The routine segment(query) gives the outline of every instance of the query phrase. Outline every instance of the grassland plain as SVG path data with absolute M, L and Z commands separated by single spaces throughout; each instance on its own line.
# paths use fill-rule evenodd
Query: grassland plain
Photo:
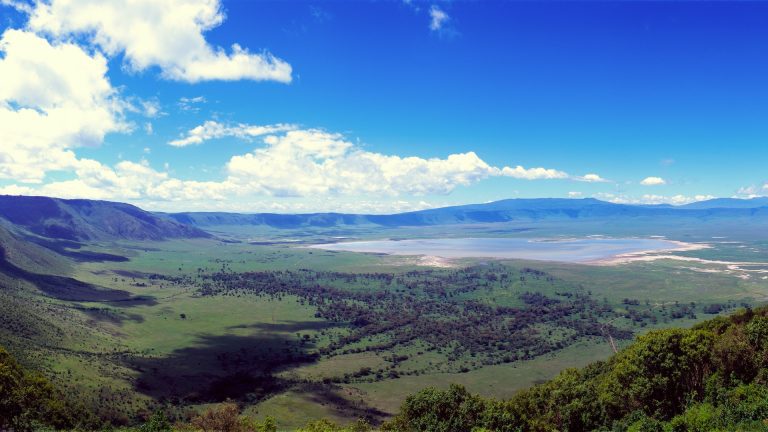
M 565 367 L 577 367 L 608 356 L 612 351 L 604 336 L 588 336 L 541 355 L 500 364 L 482 364 L 483 355 L 452 355 L 450 349 L 429 350 L 423 341 L 369 351 L 365 350 L 392 337 L 386 332 L 347 345 L 346 351 L 317 355 L 320 350 L 352 331 L 348 323 L 325 320 L 308 298 L 286 293 L 270 295 L 240 291 L 219 295 L 200 295 L 200 286 L 205 277 L 224 270 L 229 273 L 307 270 L 345 274 L 382 274 L 401 275 L 428 270 L 412 258 L 324 251 L 299 247 L 305 243 L 261 240 L 250 242 L 242 234 L 226 242 L 208 239 L 90 244 L 88 251 L 126 256 L 130 260 L 68 263 L 57 270 L 89 284 L 129 294 L 118 301 L 75 301 L 39 296 L 27 285 L 18 293 L 29 298 L 21 309 L 7 308 L 8 316 L 42 316 L 53 325 L 44 339 L 33 333 L 24 338 L 5 328 L 2 340 L 24 360 L 42 365 L 53 379 L 84 391 L 103 415 L 128 423 L 138 414 L 164 405 L 178 415 L 230 397 L 240 401 L 258 416 L 274 415 L 283 429 L 289 429 L 321 416 L 346 422 L 364 414 L 381 418 L 394 411 L 406 396 L 428 385 L 443 387 L 455 381 L 485 396 L 503 397 L 553 376 Z M 526 306 L 520 294 L 530 290 L 552 299 L 566 291 L 583 290 L 597 301 L 611 306 L 608 323 L 640 333 L 657 327 L 689 325 L 708 316 L 701 311 L 707 305 L 722 304 L 728 311 L 743 303 L 762 303 L 768 294 L 768 283 L 756 274 L 744 279 L 723 264 L 664 260 L 613 266 L 590 266 L 544 262 L 502 261 L 500 265 L 514 274 L 507 282 L 483 282 L 483 289 L 455 293 L 451 300 L 512 308 Z M 763 254 L 764 244 L 744 242 L 745 247 L 715 243 L 713 248 L 684 254 L 714 260 L 721 256 L 752 261 Z M 342 290 L 361 293 L 380 290 L 398 294 L 403 287 L 349 279 L 333 283 Z M 573 335 L 572 331 L 547 322 L 532 327 L 556 341 Z M 494 260 L 456 260 L 455 267 L 498 265 Z M 544 272 L 548 277 L 519 280 L 521 268 Z M 696 302 L 693 312 L 670 318 L 672 309 Z M 367 368 L 386 371 L 379 380 L 359 373 Z M 391 231 L 390 237 L 416 235 L 412 230 Z M 325 241 L 330 237 L 322 231 L 310 241 Z M 32 321 L 23 319 L 18 329 Z

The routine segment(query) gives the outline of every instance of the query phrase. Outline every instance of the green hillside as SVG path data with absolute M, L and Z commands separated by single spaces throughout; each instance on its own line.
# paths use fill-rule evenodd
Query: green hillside
M 670 329 L 654 331 L 640 337 L 633 343 L 606 361 L 594 363 L 582 369 L 568 369 L 549 382 L 521 392 L 508 401 L 485 399 L 469 393 L 462 387 L 454 386 L 447 390 L 429 388 L 409 397 L 395 419 L 383 427 L 388 431 L 481 431 L 692 431 L 768 431 L 768 307 L 740 312 L 730 317 L 721 317 L 701 323 L 690 329 Z
M 129 204 L 94 200 L 69 200 L 38 196 L 14 196 L 0 195 L 0 220 L 36 236 L 59 240 L 58 245 L 65 246 L 72 244 L 61 241 L 76 242 L 80 241 L 147 240 L 159 240 L 171 238 L 188 238 L 211 237 L 207 232 L 167 219 L 160 217 Z M 56 243 L 46 242 L 47 245 L 56 245 Z

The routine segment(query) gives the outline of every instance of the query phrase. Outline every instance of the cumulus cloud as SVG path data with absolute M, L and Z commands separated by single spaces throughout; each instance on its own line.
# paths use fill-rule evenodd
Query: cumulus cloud
M 432 5 L 429 10 L 430 20 L 430 30 L 435 31 L 440 31 L 443 27 L 450 19 L 449 15 L 439 7 L 436 5 Z
M 287 124 L 281 124 L 261 126 L 257 125 L 240 124 L 234 125 L 227 125 L 214 121 L 210 120 L 190 130 L 181 138 L 169 142 L 168 144 L 175 147 L 183 147 L 201 144 L 208 140 L 229 137 L 235 137 L 245 139 L 278 132 L 294 130 L 298 126 Z
M 266 51 L 253 53 L 235 43 L 228 51 L 220 47 L 213 46 L 206 41 L 204 33 L 222 24 L 225 18 L 219 0 L 49 0 L 40 0 L 30 12 L 28 27 L 32 30 L 65 40 L 74 35 L 88 38 L 109 56 L 115 56 L 123 52 L 127 68 L 134 71 L 143 71 L 154 66 L 159 67 L 162 75 L 165 79 L 195 83 L 208 80 L 264 80 L 290 83 L 292 78 L 292 68 L 289 64 Z
M 574 191 L 570 191 L 572 192 L 568 192 L 568 197 L 571 198 L 579 198 L 583 196 L 583 194 L 582 192 Z
M 542 179 L 564 179 L 569 178 L 569 175 L 565 172 L 553 169 L 539 168 L 533 168 L 527 169 L 519 165 L 514 168 L 504 167 L 501 171 L 501 175 L 521 179 L 533 180 Z
M 652 177 L 647 177 L 640 182 L 641 185 L 649 186 L 664 185 L 666 184 L 666 182 L 663 178 L 650 176 Z
M 70 180 L 56 181 L 36 186 L 10 185 L 0 189 L 0 194 L 23 195 L 30 195 L 34 194 L 67 198 L 106 199 L 137 202 L 147 200 L 181 202 L 187 200 L 199 200 L 203 201 L 224 200 L 236 190 L 228 182 L 208 182 L 186 181 L 173 178 L 166 172 L 158 171 L 150 167 L 146 159 L 139 162 L 121 161 L 113 167 L 109 167 L 97 161 L 89 159 L 80 159 L 73 164 L 76 177 Z
M 332 203 L 355 202 L 364 197 L 374 197 L 381 205 L 365 207 L 382 212 L 415 209 L 424 201 L 418 197 L 448 194 L 458 187 L 470 185 L 487 178 L 500 176 L 528 180 L 557 179 L 576 179 L 562 171 L 546 168 L 492 167 L 472 151 L 433 158 L 391 155 L 368 151 L 339 134 L 319 129 L 302 129 L 289 125 L 256 126 L 246 124 L 226 125 L 211 121 L 191 130 L 177 145 L 193 145 L 216 137 L 231 136 L 246 139 L 261 136 L 261 143 L 251 152 L 231 157 L 224 167 L 224 176 L 221 180 L 201 182 L 176 178 L 170 174 L 168 165 L 162 170 L 153 169 L 147 161 L 123 161 L 111 167 L 89 159 L 72 159 L 70 166 L 75 178 L 34 186 L 19 185 L 0 188 L 0 192 L 118 200 L 150 205 L 155 209 L 177 207 L 184 203 L 189 208 L 244 210 L 254 211 L 257 207 L 237 208 L 244 203 L 263 202 L 266 197 L 281 197 L 281 202 L 291 206 L 285 211 L 302 211 L 302 202 L 311 206 L 304 210 L 317 210 Z M 340 210 L 344 207 L 340 204 L 332 209 Z
M 596 183 L 605 182 L 609 182 L 609 180 L 605 179 L 598 175 L 593 173 L 592 173 L 581 176 L 573 177 L 573 179 L 578 181 L 585 182 Z
M 387 196 L 384 206 L 392 211 L 429 207 L 424 201 L 393 197 L 447 194 L 459 186 L 472 184 L 490 176 L 506 176 L 528 180 L 569 178 L 566 173 L 549 168 L 491 167 L 472 151 L 433 158 L 391 155 L 365 151 L 339 134 L 287 124 L 264 125 L 228 124 L 208 120 L 168 144 L 179 147 L 201 144 L 212 139 L 231 137 L 248 140 L 261 136 L 264 143 L 248 154 L 233 156 L 225 166 L 222 180 L 204 182 L 174 178 L 166 164 L 164 170 L 153 169 L 147 161 L 122 161 L 110 167 L 96 160 L 80 158 L 74 151 L 83 146 L 100 146 L 107 134 L 142 127 L 146 134 L 154 134 L 152 123 L 145 119 L 137 126 L 127 123 L 125 113 L 160 119 L 164 114 L 159 101 L 120 96 L 107 77 L 109 58 L 122 54 L 127 68 L 136 72 L 157 66 L 165 78 L 193 82 L 206 79 L 268 79 L 290 82 L 290 66 L 266 53 L 253 55 L 236 45 L 229 53 L 206 43 L 203 33 L 220 24 L 224 18 L 217 0 L 156 2 L 145 0 L 103 2 L 92 0 L 55 0 L 32 3 L 24 11 L 31 17 L 25 30 L 7 29 L 0 37 L 0 179 L 17 182 L 0 188 L 0 194 L 34 194 L 151 203 L 198 203 L 215 208 L 218 203 L 251 203 L 270 196 L 305 197 L 305 202 L 330 203 L 325 197 L 330 194 L 355 203 L 360 196 Z M 191 110 L 206 99 L 201 96 L 181 99 L 178 107 Z M 68 179 L 51 181 L 46 174 L 60 170 Z
M 459 185 L 468 185 L 490 176 L 502 176 L 528 180 L 553 179 L 575 179 L 565 172 L 542 167 L 526 168 L 522 166 L 497 168 L 489 165 L 472 152 L 448 155 L 445 159 L 437 158 L 402 157 L 365 151 L 347 140 L 340 134 L 317 129 L 299 129 L 297 125 L 281 124 L 264 126 L 247 124 L 228 125 L 210 120 L 188 131 L 185 135 L 168 143 L 177 147 L 201 144 L 208 140 L 225 137 L 247 139 L 264 135 L 263 146 L 250 153 L 232 157 L 226 167 L 233 183 L 246 184 L 252 190 L 258 190 L 265 194 L 283 196 L 300 196 L 329 193 L 335 194 L 382 193 L 389 195 L 408 194 L 447 194 Z
M 75 171 L 81 162 L 74 151 L 79 147 L 100 145 L 107 134 L 114 132 L 130 132 L 137 127 L 125 119 L 126 114 L 139 114 L 152 119 L 164 115 L 157 99 L 144 100 L 134 97 L 123 97 L 108 80 L 108 57 L 123 53 L 128 69 L 141 70 L 157 65 L 167 78 L 193 82 L 208 79 L 271 79 L 290 82 L 290 66 L 266 53 L 253 55 L 236 45 L 229 54 L 206 43 L 203 33 L 219 25 L 224 18 L 218 0 L 179 0 L 159 2 L 144 0 L 101 1 L 91 0 L 42 0 L 34 3 L 3 1 L 3 5 L 14 7 L 30 16 L 25 29 L 7 29 L 0 37 L 0 179 L 12 179 L 23 184 L 42 183 L 50 171 Z M 255 130 L 223 131 L 239 135 L 256 135 Z M 143 127 L 147 134 L 153 134 L 152 123 L 144 122 Z M 203 98 L 189 98 L 188 105 L 203 102 Z M 192 144 L 201 137 L 190 136 L 187 144 Z
M 266 147 L 257 149 L 250 153 L 232 158 L 226 166 L 231 182 L 248 186 L 252 190 L 258 190 L 268 195 L 283 196 L 306 196 L 318 194 L 382 194 L 392 196 L 400 194 L 446 194 L 460 185 L 468 185 L 494 174 L 498 171 L 483 161 L 473 152 L 448 155 L 445 159 L 435 158 L 403 157 L 364 151 L 346 140 L 342 135 L 315 129 L 290 131 L 283 135 L 272 135 L 265 138 Z
M 22 30 L 8 29 L 0 37 L 0 97 L 0 178 L 13 179 L 25 183 L 41 182 L 48 171 L 72 169 L 78 163 L 73 148 L 99 145 L 107 133 L 130 130 L 124 121 L 122 114 L 127 105 L 121 99 L 107 78 L 107 60 L 98 53 L 88 53 L 77 45 L 65 42 L 52 43 L 34 33 Z

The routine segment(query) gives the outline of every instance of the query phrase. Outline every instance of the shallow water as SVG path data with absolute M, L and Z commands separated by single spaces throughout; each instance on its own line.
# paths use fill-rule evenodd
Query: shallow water
M 591 238 L 567 239 L 478 238 L 452 238 L 448 239 L 425 239 L 391 240 L 345 242 L 315 245 L 311 247 L 329 250 L 388 254 L 397 255 L 423 255 L 450 258 L 466 258 L 470 257 L 520 259 L 568 262 L 593 262 L 633 252 L 669 250 L 680 246 L 676 243 L 662 239 L 634 238 L 615 239 Z

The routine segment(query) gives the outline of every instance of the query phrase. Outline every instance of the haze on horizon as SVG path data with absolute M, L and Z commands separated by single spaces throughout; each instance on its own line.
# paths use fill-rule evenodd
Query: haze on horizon
M 232 211 L 385 213 L 523 197 L 595 198 L 616 203 L 681 204 L 717 197 L 749 198 L 768 195 L 764 164 L 768 151 L 765 123 L 768 63 L 766 55 L 768 3 L 630 2 L 571 3 L 424 1 L 358 2 L 261 2 L 205 0 L 140 1 L 56 0 L 42 1 L 0 0 L 0 194 L 102 199 L 129 202 L 151 210 L 225 210 Z

